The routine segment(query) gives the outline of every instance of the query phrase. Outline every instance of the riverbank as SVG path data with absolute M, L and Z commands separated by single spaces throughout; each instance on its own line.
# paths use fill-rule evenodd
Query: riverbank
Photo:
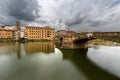
M 52 42 L 52 40 L 43 39 L 39 40 L 30 40 L 24 39 L 16 40 L 6 39 L 2 39 L 4 40 L 0 40 L 0 42 L 24 42 L 22 43 L 27 42 Z
M 90 47 L 94 45 L 99 45 L 112 46 L 120 46 L 120 43 L 115 42 L 111 41 L 104 40 L 100 39 L 96 39 L 96 40 L 89 41 L 88 43 L 88 47 Z

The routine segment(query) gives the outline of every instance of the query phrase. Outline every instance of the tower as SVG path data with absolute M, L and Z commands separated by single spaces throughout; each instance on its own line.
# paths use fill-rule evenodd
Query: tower
M 18 20 L 16 23 L 16 27 L 17 31 L 20 31 L 20 22 Z
M 68 29 L 68 33 L 70 31 L 69 27 Z
M 18 20 L 16 23 L 16 38 L 15 36 L 16 40 L 18 40 L 20 39 L 20 22 Z

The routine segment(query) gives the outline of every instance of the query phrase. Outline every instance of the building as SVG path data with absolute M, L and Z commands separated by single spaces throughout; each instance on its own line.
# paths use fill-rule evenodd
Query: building
M 65 30 L 58 30 L 55 34 L 55 36 L 61 36 L 66 35 L 67 31 Z
M 29 40 L 41 40 L 42 39 L 53 40 L 54 37 L 54 33 L 55 29 L 53 28 L 48 27 L 50 26 L 41 27 L 27 26 L 26 25 L 25 30 L 26 38 Z
M 13 39 L 13 31 L 12 30 L 0 29 L 0 39 Z
M 20 22 L 18 20 L 16 23 L 16 27 L 17 31 L 20 31 Z
M 0 29 L 12 30 L 16 30 L 16 27 L 12 25 L 2 25 L 1 27 L 0 25 Z
M 78 33 L 72 30 L 68 30 L 67 32 L 67 36 L 77 35 L 76 34 Z
M 12 30 L 15 30 L 17 28 L 15 26 L 11 25 L 0 25 L 0 29 Z
M 71 35 L 70 36 L 78 33 L 74 31 L 69 29 L 68 27 L 68 30 L 59 30 L 55 33 L 55 37 L 67 36 Z
M 0 25 L 0 39 L 13 39 L 14 35 L 13 37 L 13 31 L 15 30 L 15 26 L 9 25 Z
M 20 37 L 21 39 L 25 38 L 25 34 L 24 30 L 21 30 L 20 33 Z
M 14 32 L 14 38 L 15 40 L 19 40 L 20 38 L 20 32 L 21 28 L 20 27 L 20 22 L 18 20 L 16 23 L 16 30 Z
M 16 26 L 10 25 L 0 25 L 0 39 L 12 39 L 19 40 L 20 38 L 20 22 L 17 21 L 16 24 Z

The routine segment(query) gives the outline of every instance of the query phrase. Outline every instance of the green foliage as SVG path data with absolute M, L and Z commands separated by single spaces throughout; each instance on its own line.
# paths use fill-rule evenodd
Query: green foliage
M 120 44 L 120 34 L 118 34 L 117 42 L 119 42 Z
M 0 40 L 0 42 L 16 42 L 16 40 L 7 39 L 4 39 Z
M 104 42 L 106 40 L 100 39 L 96 39 L 93 41 L 98 42 Z
M 32 40 L 27 40 L 27 42 L 48 42 L 52 40 L 44 39 L 36 40 L 30 39 Z

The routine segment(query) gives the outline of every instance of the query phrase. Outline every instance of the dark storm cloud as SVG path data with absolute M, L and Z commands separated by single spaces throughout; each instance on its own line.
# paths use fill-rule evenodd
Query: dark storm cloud
M 8 6 L 9 9 L 8 14 L 18 20 L 22 20 L 30 22 L 28 21 L 35 21 L 35 19 L 39 17 L 39 9 L 40 7 L 37 0 L 11 0 Z
M 66 25 L 71 27 L 71 26 L 75 25 L 80 24 L 85 20 L 85 18 L 77 17 L 73 18 L 72 18 L 65 21 L 65 23 Z
M 92 21 L 88 20 L 87 22 L 89 27 L 96 27 L 106 24 L 106 22 L 102 21 Z

